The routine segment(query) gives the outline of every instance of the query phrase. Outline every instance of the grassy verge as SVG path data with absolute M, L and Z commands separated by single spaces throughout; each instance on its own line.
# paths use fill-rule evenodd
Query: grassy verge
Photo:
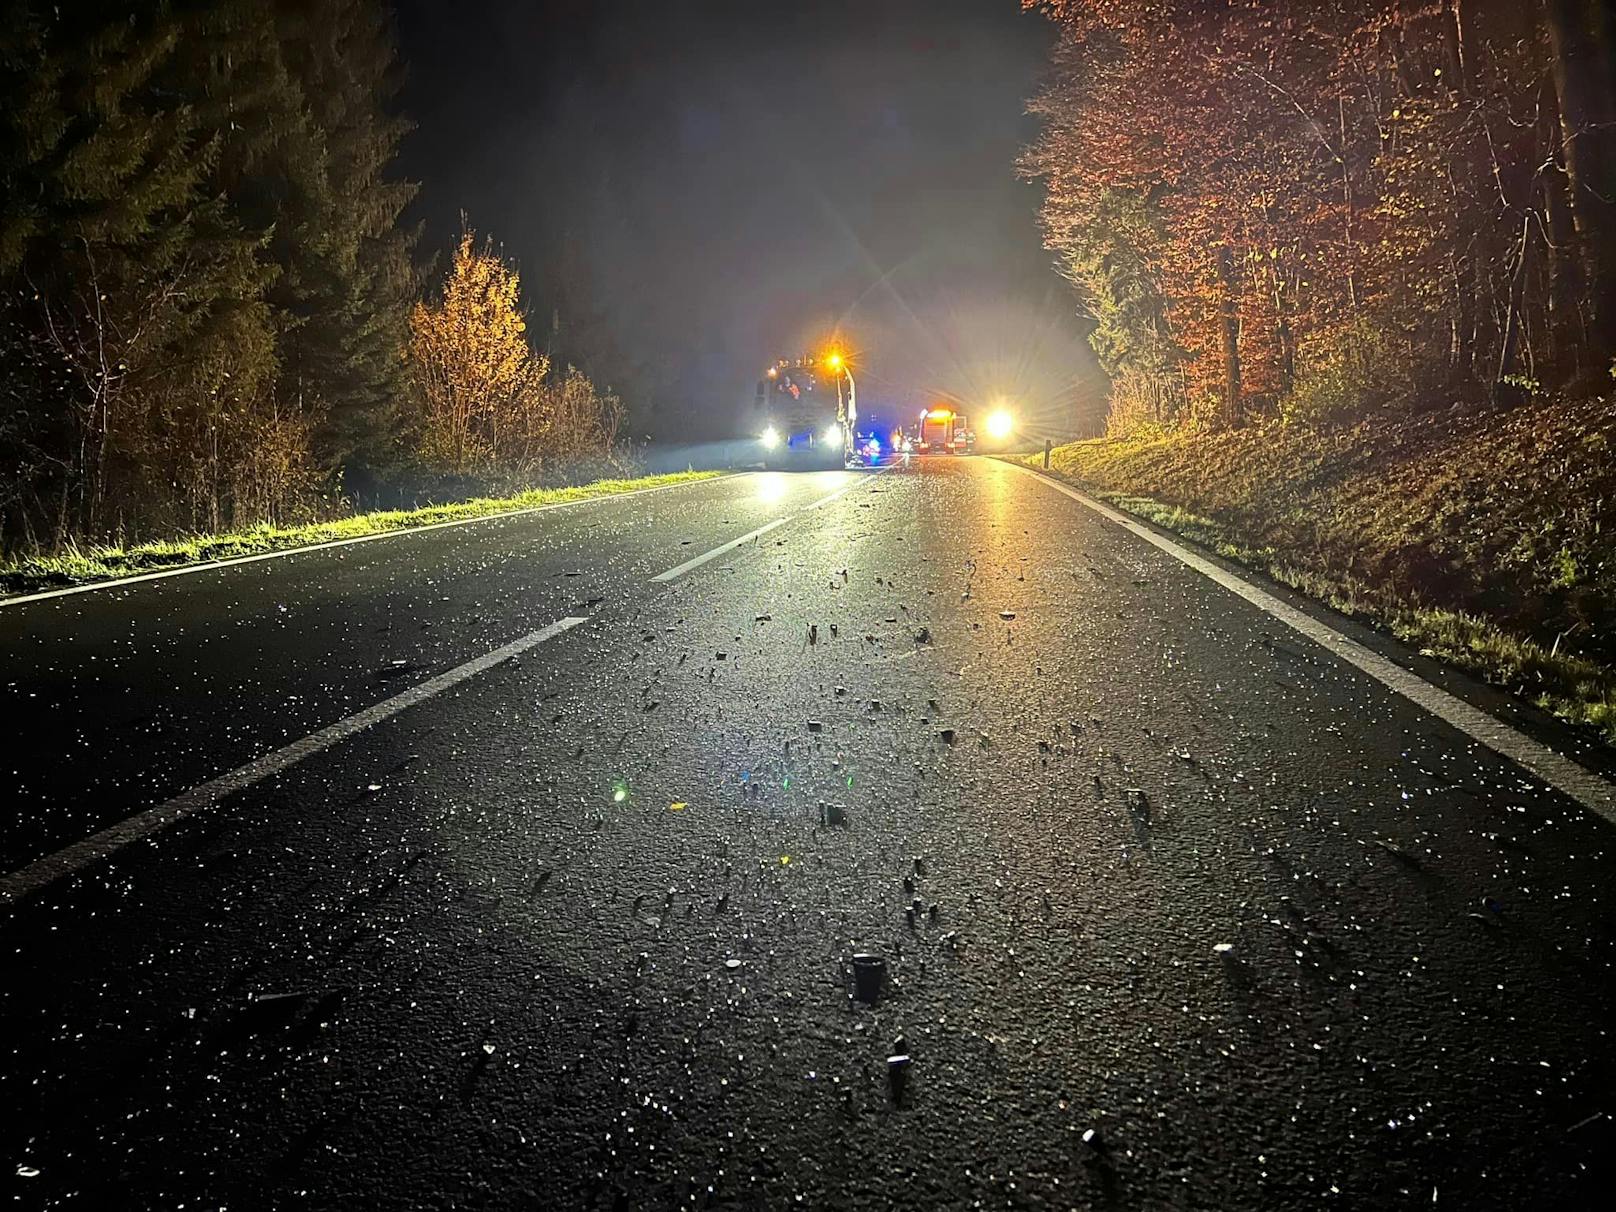
M 1616 457 L 1616 425 L 1607 402 L 1554 403 L 1503 412 L 1456 412 L 1377 421 L 1354 429 L 1322 431 L 1268 427 L 1223 434 L 1157 434 L 1070 444 L 1053 452 L 1052 469 L 1095 495 L 1399 638 L 1424 653 L 1479 676 L 1616 743 Z
M 378 511 L 330 521 L 290 527 L 263 526 L 226 534 L 190 536 L 126 547 L 98 547 L 50 556 L 31 556 L 0 566 L 0 592 L 15 594 L 113 580 L 152 571 L 302 547 L 448 522 L 498 515 L 550 505 L 711 478 L 722 473 L 710 471 L 693 471 L 628 479 L 607 479 L 570 487 L 535 489 L 505 498 L 485 498 L 408 510 Z

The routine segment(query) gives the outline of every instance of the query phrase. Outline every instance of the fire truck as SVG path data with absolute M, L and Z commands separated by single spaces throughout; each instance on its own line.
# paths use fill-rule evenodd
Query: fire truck
M 920 453 L 969 454 L 975 449 L 975 435 L 969 426 L 967 416 L 946 406 L 936 406 L 921 412 L 918 437 L 915 446 Z
M 840 468 L 853 464 L 857 411 L 852 382 L 838 363 L 834 368 L 824 359 L 801 358 L 794 360 L 780 359 L 766 369 L 756 384 L 749 427 L 765 468 L 786 467 Z

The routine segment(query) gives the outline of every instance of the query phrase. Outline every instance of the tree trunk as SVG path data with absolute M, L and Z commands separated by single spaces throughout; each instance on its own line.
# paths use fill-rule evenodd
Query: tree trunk
M 1460 97 L 1467 97 L 1469 92 L 1467 61 L 1465 46 L 1466 34 L 1459 0 L 1444 0 L 1442 32 L 1452 87 Z
M 1466 384 L 1469 390 L 1474 391 L 1476 376 L 1475 358 L 1477 345 L 1476 304 L 1476 285 L 1472 245 L 1452 257 L 1451 265 L 1454 301 L 1450 363 L 1453 384 Z
M 1221 318 L 1224 361 L 1223 424 L 1229 427 L 1237 426 L 1241 419 L 1241 373 L 1238 342 L 1239 332 L 1239 305 L 1234 257 L 1226 244 L 1219 248 L 1218 265 L 1222 288 Z
M 1574 377 L 1583 370 L 1589 334 L 1579 304 L 1583 289 L 1577 237 L 1572 219 L 1567 176 L 1556 157 L 1551 158 L 1542 178 L 1543 220 L 1547 246 L 1547 291 L 1549 356 L 1563 374 Z
M 1612 100 L 1607 41 L 1609 31 L 1603 0 L 1541 0 L 1553 58 L 1552 66 L 1563 142 L 1561 161 L 1567 179 L 1571 218 L 1586 291 L 1588 347 L 1594 365 L 1607 366 L 1616 347 L 1616 107 Z
M 1563 167 L 1562 132 L 1556 94 L 1550 81 L 1545 78 L 1539 88 L 1539 137 L 1543 150 L 1542 154 L 1540 214 L 1545 243 L 1546 313 L 1546 343 L 1548 358 L 1558 378 L 1572 378 L 1585 367 L 1587 332 L 1582 302 L 1584 295 L 1578 239 L 1572 218 L 1569 179 Z
M 1504 381 L 1513 371 L 1519 343 L 1520 321 L 1520 297 L 1524 281 L 1530 233 L 1531 217 L 1528 213 L 1523 216 L 1522 228 L 1515 256 L 1515 261 L 1508 294 L 1505 320 L 1500 347 L 1499 361 L 1493 383 L 1493 398 L 1499 402 L 1519 400 L 1520 391 Z
M 1289 394 L 1295 383 L 1295 339 L 1290 322 L 1287 308 L 1282 295 L 1276 291 L 1275 304 L 1278 315 L 1276 330 L 1279 359 L 1279 380 L 1278 391 L 1281 396 Z

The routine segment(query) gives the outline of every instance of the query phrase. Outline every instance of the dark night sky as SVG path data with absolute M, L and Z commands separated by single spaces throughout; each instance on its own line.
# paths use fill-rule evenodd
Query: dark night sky
M 1036 129 L 1022 111 L 1043 67 L 1052 31 L 1013 0 L 866 0 L 862 3 L 634 3 L 623 0 L 490 0 L 482 4 L 399 0 L 397 21 L 409 78 L 400 104 L 418 126 L 404 147 L 404 172 L 423 186 L 415 210 L 432 248 L 447 248 L 463 210 L 520 265 L 539 342 L 559 308 L 562 352 L 629 398 L 639 431 L 669 439 L 725 436 L 765 362 L 814 350 L 838 330 L 857 357 L 861 406 L 910 411 L 939 396 L 981 407 L 1000 394 L 1014 399 L 1040 436 L 1092 427 L 1103 412 L 1103 386 L 1067 288 L 1038 242 L 1036 187 L 1015 179 L 1013 159 Z

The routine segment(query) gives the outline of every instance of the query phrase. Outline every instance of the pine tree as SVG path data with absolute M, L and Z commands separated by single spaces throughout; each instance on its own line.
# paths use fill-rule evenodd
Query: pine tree
M 1107 190 L 1097 201 L 1093 218 L 1074 229 L 1064 253 L 1065 273 L 1080 293 L 1095 327 L 1089 339 L 1102 369 L 1113 379 L 1115 400 L 1114 423 L 1171 422 L 1182 406 L 1182 390 L 1178 368 L 1181 353 L 1172 342 L 1163 298 L 1152 266 L 1164 239 L 1155 205 L 1147 196 L 1128 190 Z
M 409 124 L 386 111 L 399 84 L 394 41 L 384 13 L 373 0 L 281 0 L 277 10 L 278 32 L 288 68 L 298 82 L 325 168 L 317 213 L 321 240 L 303 242 L 292 271 L 303 295 L 290 309 L 297 319 L 286 346 L 287 372 L 294 390 L 314 394 L 325 410 L 319 435 L 320 456 L 329 466 L 354 465 L 370 470 L 396 460 L 400 404 L 408 385 L 403 350 L 408 340 L 408 314 L 419 288 L 410 260 L 417 234 L 399 228 L 398 217 L 415 193 L 415 186 L 385 175 Z
M 414 239 L 396 223 L 414 188 L 386 176 L 405 126 L 386 111 L 396 88 L 393 42 L 379 0 L 85 0 L 70 8 L 10 0 L 0 32 L 0 450 L 0 544 L 103 536 L 123 528 L 208 527 L 277 514 L 312 492 L 315 454 L 328 474 L 353 462 L 385 463 L 400 451 L 408 314 L 416 283 L 409 261 Z
M 204 188 L 220 159 L 221 142 L 183 94 L 167 86 L 188 31 L 188 18 L 155 5 L 138 8 L 77 6 L 71 17 L 23 6 L 7 24 L 4 90 L 4 135 L 0 137 L 0 172 L 6 201 L 0 217 L 0 272 L 5 275 L 6 329 L 16 355 L 5 367 L 5 394 L 29 419 L 9 452 L 23 486 L 13 495 L 58 542 L 70 535 L 102 535 L 116 525 L 124 504 L 144 495 L 145 482 L 205 488 L 208 477 L 182 458 L 189 423 L 198 410 L 213 412 L 254 389 L 274 368 L 266 313 L 257 301 L 267 276 L 256 255 L 257 241 L 234 224 L 227 205 Z

